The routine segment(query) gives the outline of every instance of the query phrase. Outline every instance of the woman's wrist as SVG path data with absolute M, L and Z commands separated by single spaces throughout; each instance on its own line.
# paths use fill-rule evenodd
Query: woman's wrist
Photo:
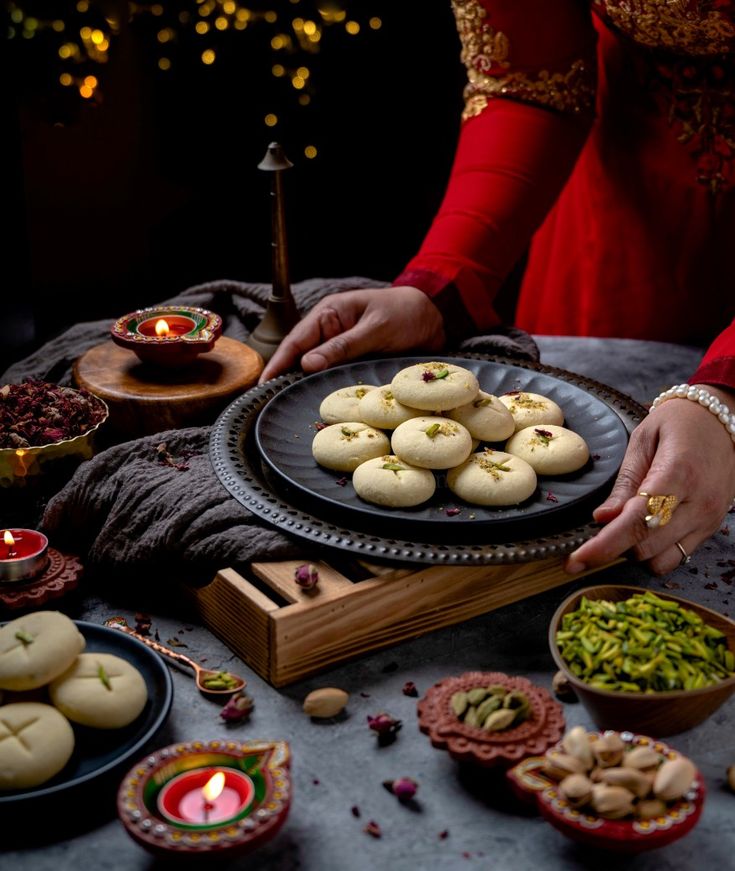
M 735 396 L 725 388 L 712 385 L 690 384 L 681 384 L 674 386 L 663 392 L 653 400 L 650 410 L 651 413 L 670 399 L 683 399 L 693 401 L 701 406 L 717 419 L 735 446 Z

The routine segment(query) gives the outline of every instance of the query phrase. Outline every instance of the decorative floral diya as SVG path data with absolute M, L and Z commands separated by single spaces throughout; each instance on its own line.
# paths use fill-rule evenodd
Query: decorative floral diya
M 631 854 L 664 846 L 687 834 L 698 821 L 702 813 L 706 791 L 702 776 L 698 771 L 691 788 L 684 797 L 667 807 L 664 815 L 650 819 L 607 819 L 581 809 L 574 809 L 560 793 L 559 784 L 543 773 L 544 757 L 536 755 L 526 758 L 505 773 L 514 791 L 523 801 L 534 800 L 542 816 L 563 834 L 578 842 L 605 850 Z M 681 755 L 663 742 L 629 732 L 620 732 L 620 738 L 628 745 L 649 747 L 668 759 L 676 759 Z M 602 736 L 604 732 L 595 732 L 594 736 Z M 557 749 L 564 752 L 560 744 Z
M 417 706 L 420 730 L 429 736 L 434 747 L 448 751 L 453 758 L 461 762 L 470 762 L 484 767 L 512 765 L 527 756 L 542 754 L 561 739 L 565 725 L 562 708 L 546 690 L 533 684 L 523 677 L 512 677 L 503 673 L 489 672 L 468 672 L 458 676 L 445 678 L 430 688 Z M 452 708 L 452 697 L 458 693 L 493 685 L 503 685 L 510 691 L 519 691 L 527 697 L 529 704 L 528 718 L 518 725 L 501 731 L 491 731 L 462 722 Z
M 121 784 L 117 799 L 118 814 L 129 835 L 146 849 L 160 855 L 224 854 L 233 855 L 251 850 L 275 835 L 285 821 L 290 807 L 291 790 L 289 746 L 286 742 L 240 742 L 215 740 L 208 742 L 193 742 L 168 746 L 143 759 L 128 772 Z
M 0 607 L 12 610 L 27 610 L 36 609 L 48 601 L 59 598 L 77 587 L 83 571 L 83 565 L 76 556 L 63 553 L 52 547 L 47 547 L 45 565 L 39 573 L 27 580 L 0 583 Z
M 141 361 L 162 367 L 173 368 L 191 363 L 199 354 L 211 351 L 222 332 L 222 321 L 219 315 L 201 308 L 174 305 L 148 308 L 129 313 L 118 319 L 111 328 L 111 336 L 115 343 L 135 353 Z

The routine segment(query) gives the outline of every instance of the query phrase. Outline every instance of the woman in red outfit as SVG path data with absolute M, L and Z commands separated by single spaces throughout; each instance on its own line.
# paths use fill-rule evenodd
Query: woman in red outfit
M 720 419 L 695 401 L 665 401 L 635 432 L 612 494 L 594 514 L 605 528 L 568 558 L 567 569 L 572 572 L 608 561 L 631 548 L 657 572 L 669 571 L 717 529 L 735 494 L 735 446 L 727 427 L 735 408 L 735 213 L 735 0 L 483 0 L 452 0 L 468 75 L 463 126 L 445 198 L 419 252 L 389 289 L 358 289 L 325 299 L 293 329 L 263 373 L 264 380 L 300 361 L 308 373 L 369 353 L 440 349 L 448 341 L 499 323 L 491 303 L 501 283 L 531 243 L 516 315 L 516 325 L 536 334 L 587 335 L 712 344 L 690 382 L 704 388 L 703 400 L 724 404 Z M 665 529 L 651 530 L 643 520 L 648 509 L 637 493 L 676 494 L 682 503 Z

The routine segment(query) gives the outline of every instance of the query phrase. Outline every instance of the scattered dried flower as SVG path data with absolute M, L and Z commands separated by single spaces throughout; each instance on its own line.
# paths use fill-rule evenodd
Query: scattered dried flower
M 312 564 L 302 564 L 295 569 L 294 576 L 295 583 L 303 589 L 308 590 L 313 589 L 318 584 L 319 578 L 319 573 L 316 567 Z
M 445 512 L 446 516 L 455 516 L 459 514 L 460 514 L 461 509 L 456 507 L 451 507 L 453 508 L 447 508 Z
M 378 742 L 382 747 L 394 741 L 397 733 L 402 728 L 402 721 L 394 718 L 389 714 L 385 712 L 381 712 L 374 716 L 367 715 L 368 724 L 370 729 L 377 733 L 378 737 Z
M 558 503 L 559 501 L 558 497 L 551 491 L 547 491 L 546 500 L 553 503 Z
M 222 709 L 219 716 L 226 722 L 231 723 L 236 723 L 247 719 L 254 708 L 254 701 L 246 692 L 240 692 L 231 697 Z
M 152 621 L 149 614 L 141 612 L 135 612 L 135 631 L 139 634 L 147 637 L 151 634 L 150 630 L 151 630 Z
M 167 449 L 167 444 L 163 442 L 157 445 L 155 449 L 157 459 L 162 465 L 166 465 L 179 471 L 185 471 L 189 469 L 188 460 L 194 455 L 194 451 L 183 451 L 180 457 L 174 457 Z
M 393 781 L 387 780 L 383 782 L 383 786 L 397 798 L 401 803 L 407 803 L 413 799 L 418 789 L 418 783 L 411 778 L 403 777 Z
M 346 486 L 348 482 L 348 478 L 346 477 L 342 477 L 338 479 L 337 478 L 335 482 L 338 486 L 342 487 Z
M 444 830 L 440 832 L 438 836 L 440 840 L 445 840 L 447 839 L 449 835 L 449 831 L 448 830 Z
M 402 689 L 402 693 L 406 696 L 413 697 L 418 697 L 419 694 L 416 686 L 413 681 L 407 681 L 404 685 Z
M 175 648 L 179 647 L 183 647 L 185 648 L 189 646 L 185 643 L 180 641 L 175 635 L 174 637 L 167 639 L 167 644 L 170 646 Z
M 375 838 L 382 838 L 382 832 L 380 827 L 378 823 L 374 820 L 370 820 L 366 825 L 363 830 L 367 834 Z
M 326 428 L 327 424 L 324 423 L 319 421 L 315 421 L 313 425 L 316 430 L 320 431 Z
M 360 818 L 361 814 L 361 812 L 358 806 L 354 804 L 351 808 L 351 812 L 354 818 Z

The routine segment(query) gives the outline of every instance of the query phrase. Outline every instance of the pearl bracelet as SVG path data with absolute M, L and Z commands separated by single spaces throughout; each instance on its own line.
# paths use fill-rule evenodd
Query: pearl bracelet
M 728 406 L 712 394 L 708 390 L 687 384 L 682 384 L 671 387 L 655 398 L 650 409 L 650 413 L 664 402 L 670 399 L 679 398 L 695 401 L 715 415 L 725 428 L 735 444 L 735 413 L 731 412 Z

